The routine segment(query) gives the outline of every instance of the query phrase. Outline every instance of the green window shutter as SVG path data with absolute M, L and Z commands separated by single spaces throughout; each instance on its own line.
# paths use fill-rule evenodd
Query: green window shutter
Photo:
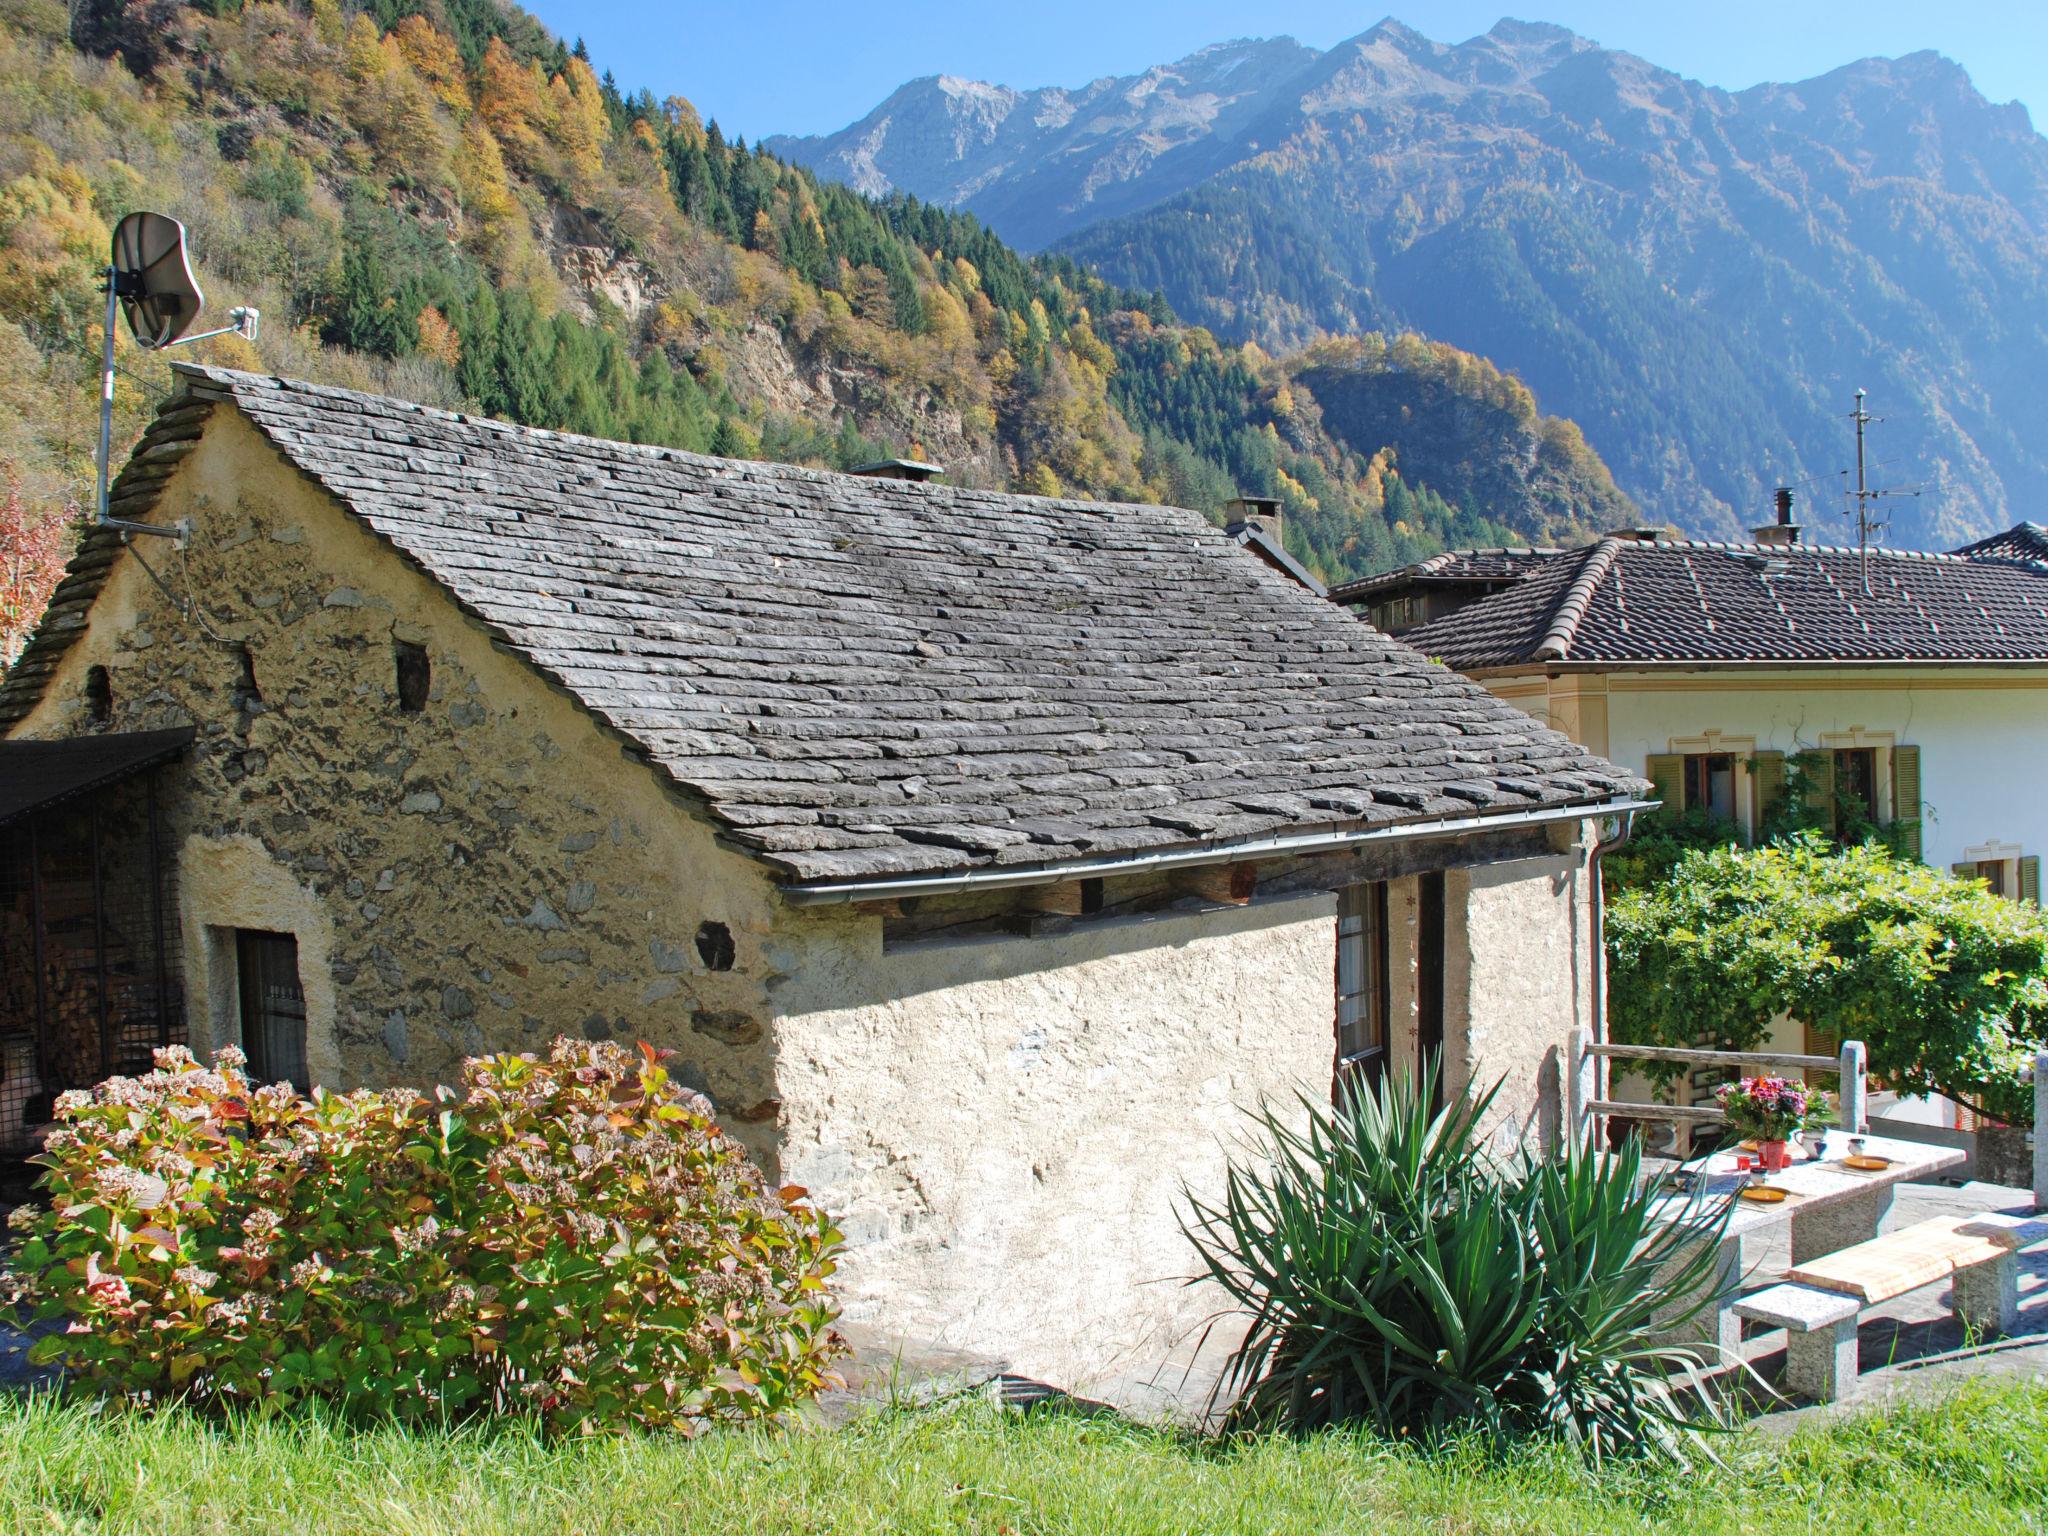
M 1752 834 L 1754 840 L 1761 840 L 1767 823 L 1784 799 L 1786 776 L 1785 755 L 1781 752 L 1769 751 L 1756 753 L 1751 762 L 1753 811 Z
M 1653 796 L 1662 801 L 1665 814 L 1675 816 L 1684 810 L 1682 793 L 1683 779 L 1683 758 L 1677 754 L 1650 754 L 1646 760 L 1646 775 L 1654 785 Z
M 1957 879 L 1973 880 L 1977 878 L 1977 867 L 1975 862 L 1961 862 L 1950 865 L 1951 872 Z
M 1903 824 L 1899 845 L 1900 852 L 1916 861 L 1923 859 L 1921 774 L 1920 749 L 1916 746 L 1896 746 L 1891 750 L 1893 785 L 1892 805 L 1894 822 Z
M 2028 855 L 2018 860 L 2019 870 L 2019 892 L 2021 900 L 2041 907 L 2041 858 L 2037 855 Z
M 1805 793 L 1805 804 L 1822 825 L 1833 831 L 1836 823 L 1835 806 L 1835 758 L 1833 752 L 1825 749 L 1801 755 L 1802 765 L 1808 769 Z

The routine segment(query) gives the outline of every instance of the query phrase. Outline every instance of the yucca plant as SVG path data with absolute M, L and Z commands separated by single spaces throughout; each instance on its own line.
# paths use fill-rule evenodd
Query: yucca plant
M 1209 1277 L 1223 1288 L 1249 1323 L 1217 1389 L 1233 1426 L 1301 1429 L 1365 1421 L 1390 1434 L 1437 1434 L 1474 1426 L 1501 1440 L 1544 1434 L 1575 1443 L 1597 1458 L 1619 1453 L 1681 1454 L 1684 1441 L 1714 1410 L 1697 1387 L 1701 1356 L 1658 1340 L 1703 1306 L 1729 1208 L 1688 1205 L 1681 1220 L 1652 1223 L 1650 1206 L 1669 1192 L 1660 1179 L 1643 1179 L 1639 1153 L 1574 1148 L 1558 1160 L 1489 1156 L 1483 1130 L 1499 1089 L 1458 1098 L 1437 1112 L 1435 1067 L 1342 1094 L 1333 1105 L 1303 1098 L 1296 1114 L 1260 1110 L 1255 1155 L 1232 1162 L 1219 1203 L 1188 1197 L 1187 1229 Z

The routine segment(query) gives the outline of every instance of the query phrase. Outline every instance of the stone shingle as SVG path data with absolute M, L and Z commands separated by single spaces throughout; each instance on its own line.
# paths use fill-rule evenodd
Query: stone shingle
M 507 648 L 561 686 L 718 821 L 727 840 L 796 879 L 823 880 L 1036 863 L 1312 831 L 1595 804 L 1644 786 L 1253 558 L 1197 514 L 1172 508 L 1054 500 L 732 461 L 521 428 L 358 393 L 181 365 L 184 391 L 160 440 L 203 431 L 206 405 L 240 410 L 290 461 L 443 588 Z M 22 718 L 82 618 L 111 555 L 98 536 L 89 541 L 51 619 L 0 692 L 0 725 Z M 128 508 L 145 508 L 155 482 L 130 467 L 119 486 Z

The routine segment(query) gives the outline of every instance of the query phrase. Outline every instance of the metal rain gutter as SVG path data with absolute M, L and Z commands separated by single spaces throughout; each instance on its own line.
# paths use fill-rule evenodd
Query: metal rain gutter
M 2048 670 L 2048 655 L 2033 658 L 1933 658 L 1919 657 L 1835 659 L 1814 658 L 1660 659 L 1534 659 L 1476 664 L 1470 667 L 1452 666 L 1452 670 L 1476 681 L 1564 674 L 1644 674 L 1739 673 L 1781 671 L 1800 673 L 1990 670 Z
M 780 895 L 793 906 L 814 906 L 1008 888 L 1236 862 L 1244 859 L 1315 853 L 1368 844 L 1406 843 L 1635 813 L 1653 808 L 1660 802 L 1623 798 L 1600 802 L 1349 830 L 1284 835 L 1237 843 L 1016 868 L 978 869 L 941 875 L 897 877 L 862 881 L 797 883 L 780 886 Z

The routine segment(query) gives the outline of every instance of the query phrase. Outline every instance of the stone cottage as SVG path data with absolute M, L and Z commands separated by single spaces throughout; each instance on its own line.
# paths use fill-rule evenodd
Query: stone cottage
M 0 938 L 23 961 L 0 1007 L 0 1110 L 32 1122 L 55 1089 L 141 1063 L 155 1038 L 242 1042 L 264 1074 L 339 1086 L 452 1079 L 465 1053 L 540 1048 L 558 1031 L 664 1045 L 777 1177 L 809 1186 L 850 1234 L 842 1291 L 850 1317 L 1071 1379 L 1158 1354 L 1206 1313 L 1174 1215 L 1179 1186 L 1213 1189 L 1243 1107 L 1443 1052 L 1453 1084 L 1502 1075 L 1515 1121 L 1540 1136 L 1556 1125 L 1556 1049 L 1598 1006 L 1591 849 L 1646 786 L 1318 597 L 1196 515 L 839 475 L 563 436 L 302 383 L 189 366 L 115 487 L 115 515 L 190 528 L 182 543 L 90 535 L 0 700 Z

